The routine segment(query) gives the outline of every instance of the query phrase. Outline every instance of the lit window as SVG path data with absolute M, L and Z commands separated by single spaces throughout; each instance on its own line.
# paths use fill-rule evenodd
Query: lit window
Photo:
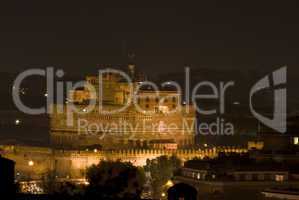
M 299 137 L 294 137 L 293 140 L 293 144 L 295 145 L 299 145 Z
M 275 181 L 280 182 L 284 181 L 284 176 L 282 175 L 275 175 Z

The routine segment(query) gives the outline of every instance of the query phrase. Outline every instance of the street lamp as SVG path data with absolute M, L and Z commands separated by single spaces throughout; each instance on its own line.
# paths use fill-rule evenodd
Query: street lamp
M 29 180 L 31 180 L 32 170 L 31 170 L 34 165 L 34 163 L 31 159 L 29 162 L 28 160 L 28 165 L 31 169 L 29 171 Z

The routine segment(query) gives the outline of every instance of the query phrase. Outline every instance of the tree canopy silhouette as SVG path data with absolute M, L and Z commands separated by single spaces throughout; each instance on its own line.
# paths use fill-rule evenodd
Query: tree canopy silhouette
M 145 177 L 142 169 L 134 166 L 130 162 L 112 161 L 101 161 L 98 165 L 94 165 L 88 168 L 86 176 L 89 182 L 89 186 L 87 187 L 86 196 L 90 199 L 140 199 L 140 197 L 145 180 Z

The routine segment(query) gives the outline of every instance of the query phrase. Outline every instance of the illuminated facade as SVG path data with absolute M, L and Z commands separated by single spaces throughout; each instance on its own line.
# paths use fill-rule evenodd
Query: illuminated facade
M 51 141 L 54 146 L 66 148 L 69 147 L 74 148 L 95 145 L 100 145 L 106 149 L 143 148 L 158 148 L 169 149 L 190 147 L 194 145 L 195 129 L 195 110 L 189 105 L 182 105 L 181 93 L 176 90 L 153 90 L 152 88 L 144 87 L 145 82 L 135 75 L 134 66 L 129 65 L 129 77 L 132 82 L 131 84 L 122 76 L 114 72 L 106 72 L 99 76 L 87 76 L 84 87 L 80 89 L 69 91 L 69 104 L 63 105 L 54 105 L 54 112 L 50 115 L 51 123 Z M 73 121 L 71 125 L 67 125 L 68 116 L 67 114 L 70 106 L 75 106 L 80 112 L 72 112 Z M 89 112 L 86 104 L 92 100 L 96 102 L 95 108 Z M 62 113 L 57 111 L 59 107 L 63 109 Z

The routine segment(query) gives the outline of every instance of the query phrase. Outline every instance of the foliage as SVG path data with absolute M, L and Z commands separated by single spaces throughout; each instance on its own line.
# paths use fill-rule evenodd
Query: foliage
M 94 165 L 87 169 L 87 178 L 89 182 L 89 186 L 87 188 L 86 195 L 87 199 L 139 199 L 141 194 L 145 179 L 142 169 L 135 167 L 131 163 L 118 161 L 114 162 L 110 161 L 101 161 L 98 165 Z
M 50 170 L 49 172 L 48 170 L 48 172 L 44 174 L 42 181 L 42 185 L 43 189 L 46 194 L 54 194 L 56 192 L 57 188 L 56 179 L 56 175 L 55 171 Z
M 56 175 L 55 171 L 48 171 L 43 177 L 42 184 L 44 191 L 46 194 L 51 195 L 55 197 L 55 199 L 72 199 L 72 200 L 76 199 L 80 199 L 81 195 L 82 197 L 84 193 L 84 188 L 81 186 L 68 182 L 57 182 Z
M 164 187 L 168 180 L 170 180 L 173 176 L 174 172 L 181 167 L 181 160 L 175 156 L 168 157 L 166 156 L 161 156 L 157 158 L 152 160 L 148 159 L 144 170 L 150 172 L 151 178 L 151 183 L 154 195 L 155 198 L 159 198 L 165 187 Z

